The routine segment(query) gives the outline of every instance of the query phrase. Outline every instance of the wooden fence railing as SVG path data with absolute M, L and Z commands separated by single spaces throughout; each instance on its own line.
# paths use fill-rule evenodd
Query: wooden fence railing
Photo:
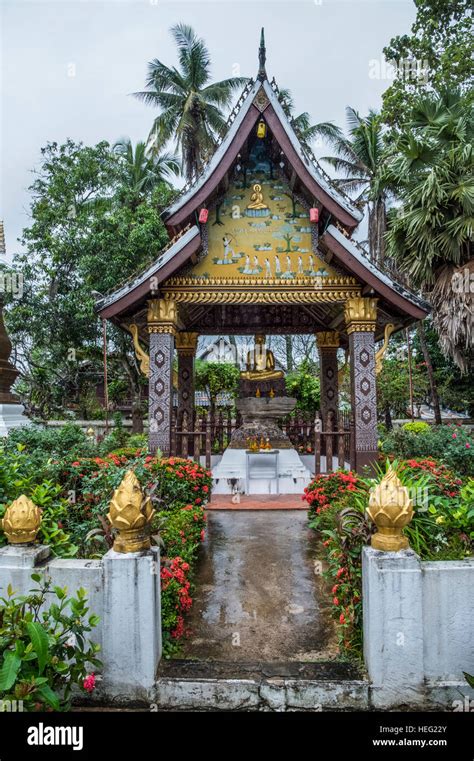
M 315 416 L 300 413 L 279 422 L 281 427 L 288 436 L 296 450 L 301 454 L 314 455 L 315 473 L 321 473 L 322 456 L 326 458 L 324 472 L 331 472 L 334 468 L 333 458 L 337 458 L 337 467 L 342 468 L 347 462 L 352 466 L 354 461 L 353 444 L 353 427 L 348 413 L 339 413 L 336 420 L 331 412 L 323 422 L 319 413 Z M 222 454 L 230 442 L 233 431 L 241 425 L 241 416 L 233 417 L 230 411 L 219 411 L 215 416 L 210 413 L 190 416 L 185 411 L 179 413 L 174 409 L 172 432 L 171 451 L 174 456 L 189 457 L 197 460 L 204 455 L 206 467 L 210 468 L 212 454 Z

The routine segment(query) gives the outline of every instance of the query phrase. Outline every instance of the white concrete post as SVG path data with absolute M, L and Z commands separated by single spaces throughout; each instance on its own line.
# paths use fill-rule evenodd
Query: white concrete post
M 108 655 L 104 662 L 103 677 L 104 693 L 118 698 L 121 694 L 129 698 L 150 700 L 158 664 L 161 657 L 160 558 L 158 548 L 154 546 L 151 550 L 139 553 L 118 553 L 111 549 L 103 558 L 104 576 L 103 635 L 103 646 Z
M 371 684 L 372 704 L 376 707 L 397 706 L 405 703 L 412 705 L 423 701 L 424 693 L 422 573 L 419 557 L 411 550 L 395 552 L 382 552 L 365 546 L 362 557 L 364 658 Z

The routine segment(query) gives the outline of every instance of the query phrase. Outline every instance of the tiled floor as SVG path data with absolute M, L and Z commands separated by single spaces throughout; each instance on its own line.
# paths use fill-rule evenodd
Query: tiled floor
M 297 510 L 308 510 L 308 504 L 302 500 L 301 495 L 240 495 L 240 503 L 233 504 L 231 495 L 213 495 L 211 500 L 207 507 L 208 510 L 286 510 L 290 509 Z

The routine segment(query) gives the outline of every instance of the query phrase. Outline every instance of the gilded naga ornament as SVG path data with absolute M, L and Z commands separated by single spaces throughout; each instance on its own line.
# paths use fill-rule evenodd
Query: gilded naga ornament
M 144 551 L 151 548 L 150 538 L 147 529 L 155 513 L 150 498 L 144 496 L 139 482 L 134 472 L 130 469 L 125 475 L 121 483 L 114 493 L 109 507 L 108 520 L 117 531 L 118 535 L 115 539 L 113 548 L 116 552 L 127 553 Z
M 371 537 L 371 546 L 375 549 L 390 552 L 395 552 L 409 548 L 409 540 L 402 532 L 403 527 L 409 524 L 413 516 L 413 505 L 406 487 L 402 485 L 391 465 L 386 474 L 378 485 L 372 488 L 369 500 L 368 515 L 375 523 L 378 531 Z
M 8 506 L 1 522 L 1 526 L 10 544 L 29 544 L 34 543 L 41 524 L 42 516 L 42 510 L 24 495 L 22 495 Z

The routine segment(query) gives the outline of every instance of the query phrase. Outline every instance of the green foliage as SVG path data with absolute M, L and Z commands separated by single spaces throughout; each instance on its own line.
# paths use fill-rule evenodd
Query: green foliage
M 304 360 L 297 369 L 289 373 L 285 377 L 285 381 L 286 389 L 289 395 L 297 399 L 297 408 L 309 413 L 314 413 L 320 408 L 320 382 L 318 369 L 309 360 Z
M 402 427 L 403 430 L 416 434 L 423 434 L 429 432 L 431 426 L 427 423 L 422 421 L 410 421 L 412 422 L 405 423 Z
M 101 325 L 94 311 L 95 299 L 92 291 L 104 293 L 156 257 L 168 238 L 160 213 L 171 197 L 170 187 L 162 183 L 142 195 L 136 203 L 130 203 L 127 186 L 130 179 L 121 156 L 114 153 L 105 141 L 92 148 L 69 140 L 63 145 L 48 143 L 42 150 L 42 164 L 30 189 L 32 200 L 29 227 L 23 231 L 22 242 L 25 252 L 15 256 L 13 268 L 23 275 L 25 286 L 23 295 L 9 304 L 6 319 L 9 333 L 21 359 L 21 392 L 29 406 L 40 416 L 63 415 L 66 407 L 85 415 L 96 414 L 95 386 L 102 373 Z M 109 325 L 109 339 L 114 348 L 109 354 L 109 381 L 126 379 L 130 398 L 140 393 L 140 378 L 132 350 L 130 337 Z
M 444 87 L 452 89 L 460 87 L 468 90 L 472 77 L 472 4 L 467 0 L 416 0 L 416 18 L 410 33 L 394 37 L 383 51 L 386 59 L 399 63 L 396 78 L 383 95 L 383 116 L 386 121 L 397 128 L 404 128 L 409 113 L 416 99 L 420 94 Z M 415 65 L 412 76 L 410 66 Z
M 386 434 L 381 443 L 381 449 L 383 453 L 399 458 L 430 457 L 437 459 L 461 475 L 474 475 L 474 440 L 468 431 L 460 425 L 431 426 L 429 430 L 420 434 L 404 428 L 394 430 Z
M 98 617 L 89 613 L 85 589 L 79 589 L 75 596 L 67 597 L 67 588 L 51 587 L 51 581 L 42 581 L 40 575 L 35 573 L 31 576 L 38 586 L 27 595 L 17 597 L 9 586 L 7 598 L 0 598 L 0 695 L 2 699 L 23 701 L 23 709 L 28 711 L 45 710 L 61 711 L 70 708 L 71 692 L 74 686 L 84 689 L 84 683 L 90 667 L 100 667 L 101 663 L 97 657 L 99 646 L 89 641 L 89 634 L 99 621 Z
M 179 66 L 170 68 L 156 58 L 149 63 L 145 91 L 134 94 L 147 104 L 159 108 L 161 112 L 155 119 L 149 138 L 155 150 L 161 150 L 170 140 L 174 140 L 181 154 L 182 171 L 188 181 L 199 174 L 216 145 L 216 138 L 226 132 L 226 121 L 221 109 L 230 106 L 231 97 L 234 90 L 246 82 L 245 78 L 235 77 L 210 84 L 210 55 L 203 40 L 199 38 L 189 26 L 181 23 L 172 27 L 171 31 L 178 50 Z
M 214 362 L 197 360 L 195 366 L 195 389 L 207 392 L 212 406 L 215 407 L 217 395 L 223 392 L 227 392 L 235 396 L 237 390 L 240 374 L 239 368 L 231 363 L 223 362 Z

